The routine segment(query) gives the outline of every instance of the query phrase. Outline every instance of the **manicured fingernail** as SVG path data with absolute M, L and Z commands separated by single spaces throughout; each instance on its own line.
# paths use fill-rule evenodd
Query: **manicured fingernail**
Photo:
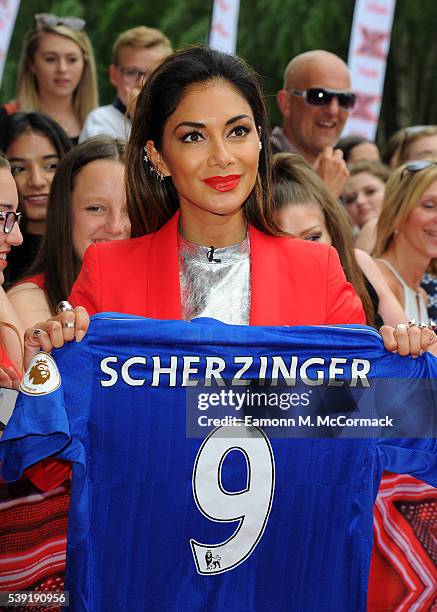
M 81 342 L 85 335 L 85 332 L 82 330 L 78 330 L 76 333 L 76 337 L 75 335 L 76 342 Z

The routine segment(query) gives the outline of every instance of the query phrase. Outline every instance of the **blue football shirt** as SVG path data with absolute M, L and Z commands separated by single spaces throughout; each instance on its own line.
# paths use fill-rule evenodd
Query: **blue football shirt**
M 187 402 L 196 392 L 196 380 L 206 378 L 215 380 L 208 392 L 219 394 L 234 377 L 234 389 L 247 393 L 247 381 L 281 377 L 286 369 L 306 378 L 308 394 L 318 377 L 352 380 L 353 369 L 369 378 L 421 380 L 436 377 L 436 361 L 430 354 L 416 360 L 386 353 L 379 335 L 367 327 L 265 327 L 231 326 L 211 320 L 159 321 L 112 313 L 95 315 L 85 339 L 53 352 L 62 379 L 41 359 L 34 361 L 13 415 L 2 440 L 5 478 L 14 480 L 32 463 L 53 454 L 73 462 L 72 497 L 69 520 L 66 587 L 70 592 L 70 611 L 194 611 L 222 612 L 324 610 L 340 611 L 365 610 L 372 541 L 373 504 L 383 469 L 408 473 L 437 485 L 436 439 L 310 437 L 295 439 L 267 436 L 262 427 L 217 426 L 203 439 L 188 436 Z M 404 390 L 390 400 L 407 412 L 414 410 Z M 436 413 L 431 394 L 429 410 Z M 362 393 L 369 393 L 361 379 Z

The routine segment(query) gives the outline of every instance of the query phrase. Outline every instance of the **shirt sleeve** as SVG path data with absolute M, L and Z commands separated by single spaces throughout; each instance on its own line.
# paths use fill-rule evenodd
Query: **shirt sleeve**
M 92 385 L 93 363 L 85 339 L 81 344 L 69 343 L 62 348 L 54 351 L 52 355 L 41 352 L 33 358 L 23 378 L 15 408 L 0 441 L 0 458 L 4 479 L 8 481 L 17 481 L 24 472 L 40 489 L 50 489 L 64 481 L 70 472 L 69 466 L 73 463 L 73 474 L 80 479 L 85 470 L 86 456 L 83 440 L 86 435 L 86 417 L 89 409 Z M 73 372 L 62 385 L 61 372 Z
M 69 423 L 63 399 L 63 392 L 61 387 L 52 393 L 38 397 L 20 393 L 15 408 L 0 442 L 0 457 L 3 461 L 3 475 L 6 481 L 17 481 L 28 467 L 52 455 L 59 453 L 68 445 L 71 440 Z
M 91 244 L 88 248 L 85 253 L 80 274 L 73 286 L 71 293 L 68 300 L 75 306 L 83 306 L 87 311 L 89 315 L 101 312 L 100 301 L 100 275 L 97 249 L 95 244 Z
M 79 136 L 79 144 L 86 140 L 92 137 L 107 133 L 107 131 L 103 130 L 98 119 L 98 115 L 96 115 L 95 111 L 91 111 L 88 115 L 85 121 L 81 132 Z
M 88 114 L 79 137 L 79 144 L 92 137 L 106 135 L 115 138 L 119 137 L 113 125 L 113 115 L 107 112 L 107 107 L 100 107 L 95 109 Z
M 437 359 L 429 353 L 425 353 L 421 359 L 423 366 L 422 378 L 426 383 L 426 392 L 419 394 L 416 389 L 413 396 L 407 397 L 403 405 L 406 410 L 412 411 L 412 418 L 420 419 L 421 415 L 427 415 L 426 427 L 419 428 L 418 432 L 422 431 L 430 437 L 402 438 L 392 438 L 379 441 L 377 446 L 379 459 L 383 469 L 397 473 L 406 473 L 426 482 L 432 486 L 437 487 L 437 440 L 436 436 L 437 420 Z M 406 393 L 401 392 L 405 399 Z M 409 431 L 413 430 L 411 425 Z
M 331 247 L 329 251 L 328 266 L 327 295 L 327 304 L 326 323 L 331 325 L 342 324 L 366 324 L 366 318 L 361 301 L 352 285 L 347 281 L 340 263 L 339 257 L 337 251 Z
M 377 447 L 380 461 L 383 469 L 397 473 L 409 474 L 437 488 L 437 439 L 386 439 L 380 442 Z

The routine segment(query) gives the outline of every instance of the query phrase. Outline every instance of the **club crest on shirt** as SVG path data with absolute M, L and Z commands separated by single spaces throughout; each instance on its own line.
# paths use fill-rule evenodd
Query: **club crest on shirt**
M 51 355 L 41 352 L 34 356 L 24 376 L 20 385 L 20 391 L 29 395 L 44 395 L 52 392 L 59 388 L 61 381 L 59 372 L 56 364 Z

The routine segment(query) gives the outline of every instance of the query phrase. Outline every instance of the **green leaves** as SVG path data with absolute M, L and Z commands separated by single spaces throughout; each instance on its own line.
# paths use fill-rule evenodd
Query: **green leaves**
M 108 74 L 112 45 L 117 35 L 127 29 L 141 24 L 162 29 L 176 48 L 189 44 L 207 42 L 209 24 L 212 11 L 212 0 L 138 0 L 134 2 L 123 0 L 26 0 L 21 3 L 0 94 L 1 104 L 14 98 L 16 74 L 23 36 L 32 23 L 33 14 L 39 12 L 53 12 L 60 15 L 75 15 L 86 19 L 88 32 L 94 47 L 98 71 L 101 103 L 110 103 L 115 93 L 109 82 Z M 320 48 L 334 52 L 346 60 L 347 56 L 354 4 L 351 0 L 240 0 L 238 53 L 248 61 L 261 76 L 270 106 L 273 125 L 282 122 L 275 100 L 276 91 L 281 88 L 284 68 L 293 56 L 306 50 Z M 434 102 L 437 94 L 437 80 L 434 75 L 437 64 L 437 39 L 435 35 L 435 0 L 423 0 L 419 3 L 408 0 L 397 0 L 391 48 L 389 56 L 380 127 L 379 140 L 383 141 L 398 128 L 405 125 L 437 123 L 437 106 Z

